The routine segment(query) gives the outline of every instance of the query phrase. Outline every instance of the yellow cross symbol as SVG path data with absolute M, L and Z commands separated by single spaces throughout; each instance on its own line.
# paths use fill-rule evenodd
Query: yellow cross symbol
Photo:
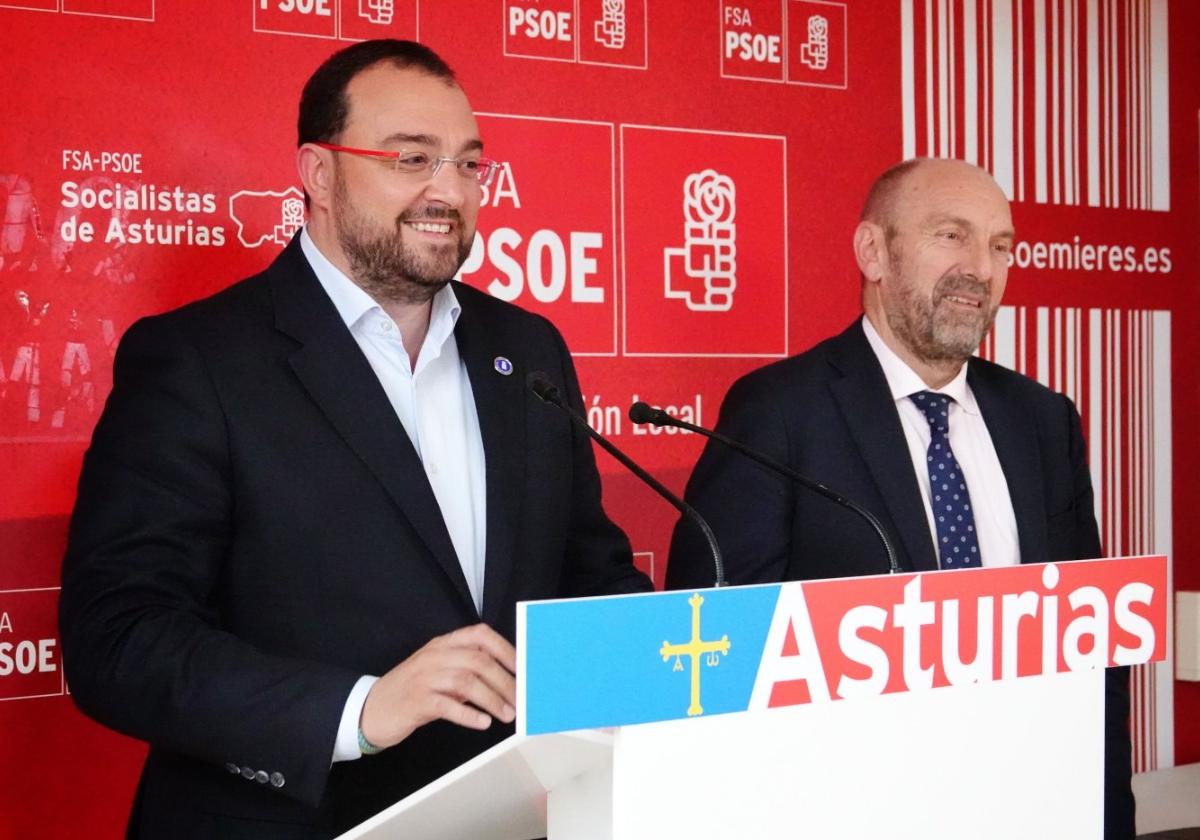
M 720 641 L 702 641 L 700 637 L 700 607 L 705 599 L 695 592 L 688 602 L 692 609 L 692 635 L 690 641 L 684 644 L 671 644 L 665 641 L 659 651 L 665 663 L 672 656 L 678 657 L 684 655 L 691 656 L 691 701 L 687 713 L 689 717 L 703 714 L 703 709 L 700 704 L 700 658 L 702 654 L 709 654 L 708 663 L 711 668 L 719 663 L 718 653 L 727 655 L 730 647 L 730 643 L 727 635 L 723 635 Z M 679 665 L 677 658 L 677 670 Z

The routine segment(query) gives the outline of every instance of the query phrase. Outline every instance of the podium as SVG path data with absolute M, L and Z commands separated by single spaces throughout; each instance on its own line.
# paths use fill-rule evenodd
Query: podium
M 341 836 L 345 838 L 636 840 L 640 838 L 933 837 L 1091 839 L 1103 834 L 1104 667 L 1161 660 L 1166 654 L 1167 558 L 1159 556 L 528 603 L 518 605 L 518 733 Z

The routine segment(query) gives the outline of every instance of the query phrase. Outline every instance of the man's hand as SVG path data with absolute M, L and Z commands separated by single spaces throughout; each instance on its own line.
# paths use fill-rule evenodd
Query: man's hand
M 433 639 L 382 677 L 371 687 L 359 721 L 363 734 L 370 743 L 383 748 L 395 745 L 421 726 L 440 718 L 471 729 L 484 730 L 497 718 L 508 724 L 515 718 L 515 648 L 505 639 L 485 624 L 476 624 Z

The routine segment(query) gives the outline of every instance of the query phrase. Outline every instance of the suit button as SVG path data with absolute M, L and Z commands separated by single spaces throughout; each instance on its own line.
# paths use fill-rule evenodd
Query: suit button
M 234 774 L 239 774 L 241 770 L 239 766 L 235 764 L 230 762 L 225 764 L 225 768 L 229 773 Z
M 247 767 L 243 767 L 241 770 L 241 774 L 244 779 L 250 780 L 254 779 L 255 775 L 255 771 L 251 768 Z
M 286 782 L 283 774 L 279 772 L 274 772 L 270 775 L 269 780 L 271 785 L 276 788 L 282 788 Z
M 254 777 L 256 782 L 263 784 L 267 783 L 269 779 L 269 774 L 265 771 L 260 770 L 256 772 Z

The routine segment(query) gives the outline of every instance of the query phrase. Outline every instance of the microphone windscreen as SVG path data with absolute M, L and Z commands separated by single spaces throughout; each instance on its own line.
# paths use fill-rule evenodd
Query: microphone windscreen
M 542 400 L 557 405 L 561 403 L 561 399 L 558 388 L 544 372 L 534 370 L 526 376 L 526 384 L 534 394 Z
M 656 423 L 659 412 L 646 403 L 641 401 L 637 401 L 630 406 L 628 414 L 629 419 L 636 424 L 651 423 Z

